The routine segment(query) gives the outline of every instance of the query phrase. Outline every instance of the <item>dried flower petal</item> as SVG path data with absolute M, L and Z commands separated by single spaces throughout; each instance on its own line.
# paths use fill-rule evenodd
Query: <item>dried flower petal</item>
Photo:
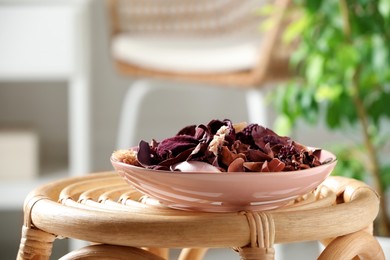
M 248 150 L 246 155 L 248 159 L 248 161 L 258 162 L 269 161 L 267 160 L 272 160 L 272 157 L 265 153 L 260 150 L 257 150 L 251 149 L 249 150 Z
M 196 127 L 197 129 L 196 125 L 189 125 L 191 126 L 187 126 L 183 128 L 176 134 L 177 136 L 184 135 L 194 136 L 196 132 Z
M 145 167 L 152 165 L 152 161 L 151 148 L 148 143 L 142 140 L 139 144 L 139 149 L 137 155 L 137 159 L 140 164 Z
M 157 148 L 157 155 L 161 158 L 165 159 L 169 158 L 174 157 L 180 153 L 190 148 L 194 148 L 198 143 L 199 141 L 193 137 L 188 135 L 178 135 L 164 140 L 160 143 L 159 144 Z
M 272 159 L 268 164 L 268 167 L 270 172 L 279 172 L 283 171 L 283 170 L 285 167 L 285 163 L 284 163 L 278 159 L 276 158 Z
M 235 152 L 229 150 L 226 146 L 223 146 L 219 155 L 220 156 L 220 160 L 224 165 L 229 166 L 230 166 L 231 163 L 238 158 L 240 158 L 244 159 L 246 157 L 242 154 L 241 154 L 233 153 Z
M 260 172 L 264 163 L 262 162 L 245 162 L 243 165 L 245 169 L 246 169 L 251 172 Z
M 212 140 L 209 145 L 209 151 L 210 151 L 216 156 L 218 156 L 219 150 L 224 144 L 225 142 L 225 137 L 230 131 L 228 127 L 224 125 L 220 127 L 214 136 Z
M 247 122 L 239 122 L 241 123 L 237 123 L 233 124 L 233 128 L 234 128 L 236 133 L 237 133 L 241 132 L 244 128 L 248 126 Z
M 237 158 L 231 162 L 227 170 L 227 172 L 242 172 L 244 171 L 244 167 L 243 165 L 245 161 L 243 158 L 237 157 L 239 158 Z
M 125 150 L 118 150 L 114 152 L 114 157 L 118 162 L 122 162 L 128 164 L 137 166 L 141 166 L 140 165 L 137 159 L 137 151 L 131 150 L 133 149 L 129 149 Z
M 186 161 L 186 160 L 188 157 L 192 152 L 194 148 L 190 148 L 190 149 L 185 150 L 177 155 L 177 156 L 161 161 L 158 165 L 162 166 L 171 167 L 171 166 L 180 162 Z

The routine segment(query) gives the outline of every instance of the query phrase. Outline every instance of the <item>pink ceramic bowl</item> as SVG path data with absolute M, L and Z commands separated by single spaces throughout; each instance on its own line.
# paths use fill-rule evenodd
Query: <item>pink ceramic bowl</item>
M 232 212 L 244 210 L 261 211 L 276 208 L 285 205 L 290 201 L 313 190 L 327 178 L 335 167 L 337 161 L 335 155 L 326 150 L 322 150 L 320 161 L 324 161 L 330 158 L 330 162 L 317 167 L 303 170 L 289 172 L 267 173 L 251 173 L 247 172 L 227 173 L 193 172 L 176 172 L 151 170 L 115 161 L 111 156 L 111 162 L 116 171 L 131 185 L 142 193 L 152 198 L 156 199 L 162 204 L 169 207 L 184 210 L 215 212 Z

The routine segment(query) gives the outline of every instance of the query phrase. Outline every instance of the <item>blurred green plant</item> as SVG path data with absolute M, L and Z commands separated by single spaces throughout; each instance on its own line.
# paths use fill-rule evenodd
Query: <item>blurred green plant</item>
M 283 37 L 286 43 L 298 39 L 297 47 L 292 55 L 291 62 L 296 74 L 292 79 L 278 87 L 272 94 L 276 109 L 279 113 L 275 128 L 277 132 L 293 129 L 299 120 L 304 120 L 312 124 L 317 124 L 322 119 L 331 130 L 339 130 L 357 128 L 361 133 L 362 141 L 346 145 L 338 144 L 334 151 L 338 158 L 338 165 L 335 170 L 336 174 L 366 180 L 369 175 L 381 197 L 381 208 L 377 224 L 376 231 L 379 235 L 390 236 L 389 218 L 386 214 L 387 206 L 385 191 L 390 188 L 390 162 L 382 158 L 384 145 L 389 144 L 389 136 L 384 136 L 383 126 L 389 123 L 390 113 L 390 0 L 296 0 L 293 12 L 299 11 L 299 17 L 287 27 Z

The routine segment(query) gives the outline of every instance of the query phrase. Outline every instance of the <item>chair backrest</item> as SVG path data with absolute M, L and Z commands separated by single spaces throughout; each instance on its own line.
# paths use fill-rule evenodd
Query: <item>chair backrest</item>
M 110 0 L 112 24 L 114 33 L 125 32 L 135 35 L 151 36 L 195 38 L 204 37 L 219 37 L 229 35 L 243 34 L 247 37 L 253 37 L 257 29 L 260 19 L 258 14 L 256 13 L 257 9 L 269 1 L 265 0 L 248 0 L 244 1 L 230 0 L 165 0 L 161 1 L 157 0 Z
M 176 73 L 162 70 L 158 73 L 154 70 L 136 67 L 132 64 L 116 63 L 120 73 L 142 76 L 156 76 L 162 78 L 175 78 L 193 81 L 219 83 L 223 85 L 229 85 L 245 87 L 259 86 L 268 81 L 283 80 L 290 75 L 289 63 L 290 47 L 281 42 L 281 36 L 286 24 L 286 13 L 290 4 L 290 0 L 278 0 L 274 1 L 264 0 L 250 0 L 246 1 L 234 0 L 133 0 L 108 0 L 108 5 L 112 37 L 121 33 L 126 33 L 136 36 L 155 38 L 162 37 L 170 37 L 186 39 L 203 39 L 207 40 L 219 38 L 228 40 L 251 41 L 258 41 L 259 52 L 261 56 L 255 66 L 249 70 L 224 73 L 183 73 Z M 275 8 L 270 17 L 260 16 L 258 11 L 265 5 L 271 3 Z M 269 22 L 272 18 L 272 27 L 264 33 L 259 29 L 260 25 L 265 19 Z

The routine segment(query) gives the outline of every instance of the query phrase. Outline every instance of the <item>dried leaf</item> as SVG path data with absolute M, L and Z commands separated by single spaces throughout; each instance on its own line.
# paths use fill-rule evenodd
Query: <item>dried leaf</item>
M 245 169 L 246 169 L 251 172 L 260 172 L 264 163 L 262 162 L 245 162 L 243 165 Z
M 244 162 L 245 162 L 243 158 L 238 157 L 238 159 L 237 157 L 234 161 L 233 160 L 230 164 L 227 170 L 227 172 L 243 172 L 244 170 L 244 165 L 243 167 Z

